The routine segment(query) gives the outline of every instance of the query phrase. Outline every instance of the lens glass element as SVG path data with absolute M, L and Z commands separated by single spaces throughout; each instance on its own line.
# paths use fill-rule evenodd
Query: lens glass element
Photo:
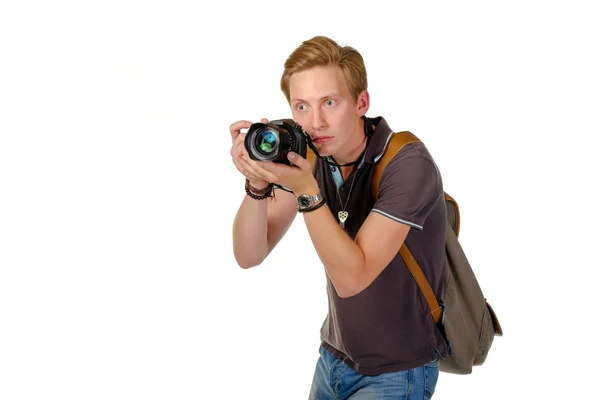
M 266 155 L 270 154 L 277 149 L 278 141 L 278 135 L 273 130 L 269 129 L 265 129 L 257 135 L 257 142 L 258 148 L 260 152 Z

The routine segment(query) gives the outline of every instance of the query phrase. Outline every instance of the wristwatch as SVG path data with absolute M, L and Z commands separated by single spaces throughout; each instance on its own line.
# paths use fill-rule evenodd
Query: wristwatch
M 301 212 L 311 210 L 315 206 L 325 201 L 323 197 L 320 193 L 313 195 L 301 195 L 297 197 L 298 211 Z

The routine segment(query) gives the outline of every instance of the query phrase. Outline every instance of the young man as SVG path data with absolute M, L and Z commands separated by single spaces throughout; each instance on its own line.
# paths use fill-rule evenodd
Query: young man
M 235 166 L 246 178 L 246 193 L 233 224 L 233 247 L 235 258 L 243 269 L 261 264 L 287 231 L 297 214 L 301 213 L 316 251 L 326 271 L 329 311 L 321 329 L 322 343 L 310 393 L 310 399 L 427 399 L 432 396 L 437 382 L 439 367 L 438 357 L 446 357 L 446 346 L 432 319 L 424 297 L 398 252 L 405 240 L 437 295 L 441 298 L 445 260 L 446 211 L 441 176 L 428 150 L 421 144 L 408 145 L 392 159 L 383 173 L 377 202 L 371 196 L 371 177 L 376 163 L 384 151 L 392 132 L 383 117 L 366 118 L 370 100 L 367 88 L 367 76 L 362 56 L 350 46 L 343 47 L 327 37 L 315 37 L 302 43 L 287 59 L 281 79 L 281 88 L 291 107 L 293 118 L 310 136 L 319 154 L 314 165 L 294 152 L 287 154 L 292 165 L 251 160 L 244 146 L 242 130 L 250 127 L 251 121 L 236 121 L 230 128 L 233 143 L 231 153 Z M 276 201 L 267 200 L 272 190 L 277 190 Z M 294 193 L 273 188 L 274 183 L 289 189 Z M 306 202 L 297 201 L 303 195 L 312 197 Z

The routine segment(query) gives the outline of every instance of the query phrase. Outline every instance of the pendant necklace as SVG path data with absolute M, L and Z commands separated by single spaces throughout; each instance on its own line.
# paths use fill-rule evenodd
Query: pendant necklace
M 342 210 L 338 212 L 338 218 L 340 226 L 343 230 L 345 227 L 345 222 L 348 218 L 349 214 L 346 210 L 352 191 L 353 187 L 361 165 L 357 166 L 359 167 L 355 167 L 354 174 L 352 181 L 347 198 L 345 204 L 342 204 L 341 195 L 340 197 L 339 188 L 336 187 L 336 191 Z M 365 147 L 363 151 L 356 161 L 354 162 L 342 165 L 343 166 L 348 166 L 356 164 L 365 155 L 371 136 L 370 134 L 367 134 Z M 365 120 L 365 132 L 372 132 L 366 128 L 366 118 Z
M 345 222 L 349 216 L 349 214 L 346 210 L 352 191 L 356 177 L 358 174 L 358 169 L 354 170 L 354 174 L 353 178 L 347 198 L 345 204 L 342 204 L 341 196 L 340 196 L 339 192 L 339 188 L 336 188 L 337 194 L 340 203 L 340 207 L 341 205 L 343 210 L 338 212 L 338 218 L 340 226 L 343 230 L 345 227 Z

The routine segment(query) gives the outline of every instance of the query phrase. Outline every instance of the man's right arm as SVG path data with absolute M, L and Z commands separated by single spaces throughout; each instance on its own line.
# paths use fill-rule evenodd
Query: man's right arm
M 260 265 L 288 230 L 297 214 L 297 201 L 293 194 L 283 190 L 274 188 L 276 198 L 258 200 L 245 195 L 233 223 L 233 246 L 234 256 L 238 264 L 243 268 L 248 268 Z M 232 140 L 231 156 L 234 164 L 239 171 L 248 179 L 251 186 L 259 190 L 266 188 L 268 183 L 254 173 L 251 167 L 245 159 L 248 155 L 244 145 L 244 135 L 241 131 L 250 127 L 253 122 L 241 120 L 234 123 L 229 127 Z M 269 122 L 264 117 L 261 122 Z
M 235 258 L 240 267 L 245 268 L 253 267 L 262 263 L 285 234 L 291 225 L 297 214 L 297 202 L 294 194 L 274 188 L 276 199 L 257 200 L 245 195 L 234 220 L 233 227 L 233 249 Z

